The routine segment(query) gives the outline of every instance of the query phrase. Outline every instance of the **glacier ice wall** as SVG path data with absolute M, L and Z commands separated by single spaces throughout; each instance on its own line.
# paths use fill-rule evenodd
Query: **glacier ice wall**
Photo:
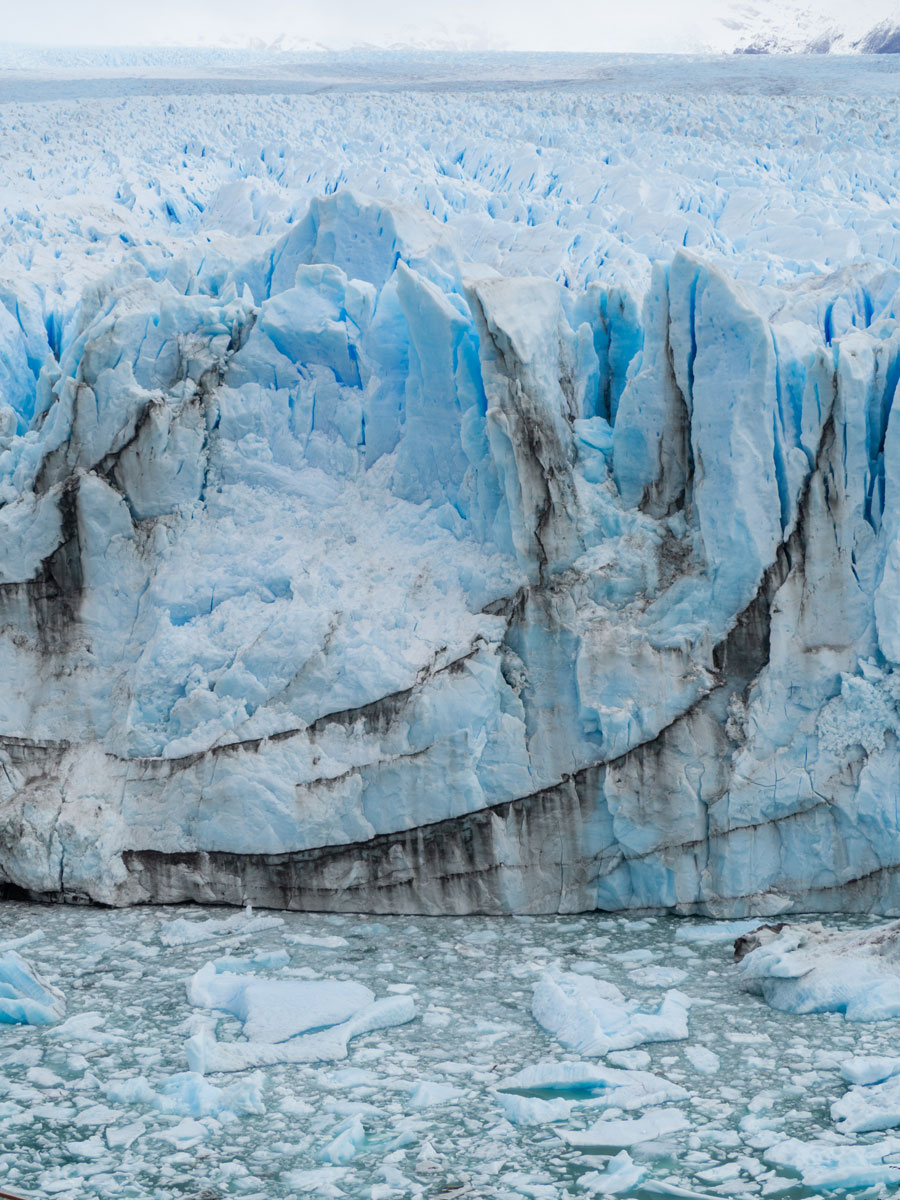
M 376 145 L 353 176 L 332 181 L 257 144 L 263 185 L 246 166 L 252 151 L 185 145 L 171 179 L 197 180 L 192 196 L 135 161 L 107 164 L 90 145 L 64 171 L 91 177 L 51 209 L 16 210 L 0 276 L 0 876 L 8 890 L 119 903 L 189 899 L 324 909 L 444 912 L 660 908 L 725 915 L 853 908 L 900 912 L 900 418 L 892 406 L 900 378 L 900 274 L 886 178 L 834 165 L 802 196 L 798 161 L 747 164 L 773 111 L 759 98 L 750 146 L 732 142 L 745 182 L 684 157 L 673 207 L 674 101 L 665 114 L 622 100 L 604 130 L 629 144 L 628 108 L 655 128 L 654 172 L 583 167 L 557 112 L 552 136 L 526 129 L 498 166 L 497 149 L 524 117 L 485 101 L 502 128 L 456 158 L 441 98 L 430 102 L 439 142 L 395 99 L 412 166 L 379 172 Z M 330 168 L 350 99 L 301 107 L 319 142 L 307 157 Z M 58 172 L 41 152 L 22 169 L 59 191 Z M 163 104 L 165 137 L 183 137 L 185 110 Z M 3 115 L 25 149 L 32 129 L 22 107 Z M 800 113 L 796 145 L 807 155 L 816 113 Z M 602 118 L 581 98 L 584 145 Z M 841 223 L 827 216 L 840 178 Z M 736 128 L 738 101 L 718 121 Z

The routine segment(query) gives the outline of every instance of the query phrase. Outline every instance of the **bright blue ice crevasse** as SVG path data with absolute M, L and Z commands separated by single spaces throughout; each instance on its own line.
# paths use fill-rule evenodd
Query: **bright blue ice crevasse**
M 433 218 L 346 190 L 313 200 L 305 216 L 274 242 L 245 242 L 229 259 L 198 248 L 170 258 L 129 255 L 47 328 L 24 296 L 16 319 L 0 307 L 0 674 L 8 682 L 0 699 L 0 869 L 6 882 L 30 892 L 88 896 L 112 903 L 193 898 L 304 907 L 438 912 L 658 907 L 723 916 L 843 907 L 897 911 L 897 825 L 900 521 L 897 424 L 892 405 L 900 372 L 894 277 L 837 273 L 798 289 L 736 283 L 721 264 L 683 249 L 656 261 L 646 277 L 573 286 L 463 261 L 456 240 Z

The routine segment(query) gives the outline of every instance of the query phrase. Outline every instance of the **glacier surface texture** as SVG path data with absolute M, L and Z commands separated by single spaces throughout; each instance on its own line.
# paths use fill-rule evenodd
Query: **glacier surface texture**
M 193 900 L 318 909 L 439 913 L 659 908 L 732 917 L 799 910 L 900 912 L 900 520 L 900 242 L 896 66 L 885 61 L 763 63 L 714 61 L 596 62 L 597 82 L 553 83 L 557 60 L 521 59 L 526 85 L 467 86 L 464 61 L 374 58 L 306 64 L 330 82 L 324 95 L 278 95 L 278 80 L 210 79 L 204 95 L 180 96 L 167 80 L 106 72 L 100 97 L 75 73 L 46 86 L 81 86 L 83 95 L 34 104 L 0 81 L 0 399 L 0 879 L 9 891 L 116 903 Z

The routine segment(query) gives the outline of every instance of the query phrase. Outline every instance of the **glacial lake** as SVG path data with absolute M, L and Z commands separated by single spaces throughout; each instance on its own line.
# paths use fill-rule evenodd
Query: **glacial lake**
M 65 1021 L 53 1026 L 0 1025 L 0 1185 L 34 1197 L 276 1198 L 306 1195 L 381 1200 L 404 1196 L 550 1200 L 594 1194 L 812 1197 L 848 1194 L 804 1187 L 797 1174 L 766 1159 L 768 1148 L 789 1138 L 865 1146 L 891 1134 L 837 1135 L 828 1108 L 848 1088 L 837 1068 L 851 1055 L 896 1053 L 895 1022 L 850 1024 L 840 1014 L 787 1015 L 740 989 L 729 940 L 702 921 L 590 914 L 553 918 L 387 918 L 160 908 L 115 911 L 9 903 L 0 906 L 0 944 L 29 937 L 17 951 L 67 997 Z M 541 977 L 562 971 L 608 980 L 650 1012 L 673 986 L 690 1000 L 688 1039 L 649 1044 L 594 1064 L 640 1067 L 685 1090 L 686 1098 L 657 1106 L 684 1114 L 685 1128 L 632 1145 L 628 1150 L 640 1181 L 623 1192 L 595 1191 L 615 1148 L 588 1151 L 565 1143 L 563 1133 L 587 1129 L 600 1117 L 637 1119 L 642 1113 L 579 1104 L 563 1119 L 530 1125 L 511 1122 L 496 1090 L 504 1080 L 530 1065 L 580 1059 L 537 1024 L 531 1013 L 532 988 Z M 354 1037 L 345 1058 L 331 1062 L 275 1064 L 248 1071 L 188 1078 L 187 1039 L 212 1028 L 219 1043 L 244 1042 L 239 1020 L 191 1007 L 185 985 L 206 964 L 263 979 L 336 979 L 365 984 L 377 997 L 406 996 L 416 1004 L 414 1020 Z M 872 921 L 828 918 L 831 929 L 865 929 Z M 886 1196 L 893 1188 L 881 1184 L 859 1195 Z

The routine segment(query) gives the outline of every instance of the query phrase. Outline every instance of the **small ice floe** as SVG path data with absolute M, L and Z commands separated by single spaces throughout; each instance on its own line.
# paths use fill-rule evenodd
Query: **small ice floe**
M 313 1194 L 317 1197 L 343 1197 L 346 1193 L 338 1187 L 338 1183 L 347 1173 L 347 1167 L 326 1166 L 320 1168 L 296 1170 L 288 1173 L 284 1180 L 295 1193 L 304 1195 Z
M 347 1057 L 349 1040 L 367 1032 L 405 1024 L 416 1017 L 415 1003 L 411 997 L 392 995 L 362 1007 L 348 1020 L 341 1021 L 332 1014 L 321 1022 L 327 1028 L 316 1028 L 311 1032 L 279 1042 L 248 1041 L 244 1042 L 219 1042 L 211 1030 L 204 1028 L 189 1038 L 186 1047 L 190 1069 L 199 1073 L 239 1071 L 278 1063 L 309 1063 L 335 1060 Z
M 626 1150 L 622 1150 L 615 1157 L 611 1158 L 604 1172 L 590 1172 L 580 1177 L 577 1182 L 578 1188 L 595 1196 L 619 1195 L 629 1191 L 640 1183 L 645 1176 L 646 1170 L 643 1166 L 635 1164 Z
M 338 935 L 315 936 L 301 933 L 301 934 L 286 935 L 284 939 L 288 944 L 324 949 L 341 949 L 350 946 L 348 939 Z
M 771 1165 L 793 1171 L 800 1175 L 804 1186 L 808 1188 L 839 1192 L 848 1189 L 864 1188 L 888 1182 L 897 1184 L 900 1172 L 885 1160 L 900 1156 L 900 1138 L 890 1138 L 865 1145 L 837 1144 L 823 1139 L 803 1140 L 792 1138 L 774 1144 L 764 1151 L 763 1158 Z
M 628 1071 L 641 1071 L 650 1067 L 652 1061 L 650 1055 L 645 1051 L 638 1049 L 621 1051 L 612 1051 L 606 1056 L 609 1065 Z
M 693 1068 L 701 1074 L 708 1075 L 716 1073 L 720 1068 L 720 1058 L 715 1052 L 704 1046 L 698 1045 L 692 1045 L 684 1048 L 684 1053 Z
M 574 1111 L 582 1109 L 614 1107 L 625 1110 L 687 1099 L 689 1094 L 685 1089 L 650 1072 L 612 1069 L 591 1062 L 544 1062 L 527 1067 L 499 1083 L 494 1093 L 508 1120 L 517 1125 L 534 1125 L 569 1119 Z
M 900 1074 L 900 1058 L 885 1056 L 854 1056 L 841 1063 L 840 1072 L 845 1081 L 852 1084 L 876 1084 L 888 1079 L 893 1076 Z
M 18 951 L 25 947 L 43 939 L 45 935 L 44 930 L 35 930 L 30 933 L 13 938 L 0 941 L 0 955 L 9 950 L 14 950 Z
M 252 934 L 284 925 L 284 919 L 276 916 L 254 916 L 251 907 L 247 906 L 243 911 L 221 919 L 189 920 L 185 918 L 178 918 L 164 926 L 159 933 L 160 940 L 165 946 L 172 947 L 188 946 L 202 943 L 217 938 Z
M 409 1107 L 414 1110 L 420 1110 L 455 1101 L 465 1094 L 464 1090 L 452 1085 L 431 1081 L 422 1081 L 417 1084 L 409 1095 Z
M 681 968 L 658 965 L 646 965 L 630 971 L 628 977 L 630 981 L 640 987 L 669 988 L 678 985 L 687 978 L 688 972 Z
M 187 988 L 188 999 L 194 1007 L 231 1013 L 243 1023 L 245 1035 L 252 1041 L 281 1042 L 311 1030 L 335 1025 L 346 1021 L 374 1002 L 376 996 L 369 988 L 351 981 L 325 980 L 275 980 L 261 979 L 251 974 L 217 973 L 214 963 L 208 963 L 190 979 Z
M 287 951 L 281 949 L 270 951 L 262 951 L 247 957 L 227 955 L 215 960 L 214 966 L 217 973 L 224 973 L 228 971 L 239 973 L 252 973 L 255 969 L 276 970 L 289 965 L 291 960 Z
M 172 1145 L 175 1150 L 184 1151 L 195 1147 L 209 1135 L 210 1131 L 208 1125 L 191 1117 L 186 1117 L 173 1127 L 156 1131 L 149 1136 L 155 1139 L 165 1141 Z
M 108 1019 L 102 1012 L 90 1011 L 73 1015 L 52 1030 L 50 1035 L 64 1044 L 79 1043 L 91 1043 L 95 1045 L 113 1045 L 129 1043 L 129 1037 L 123 1033 L 110 1032 L 103 1027 Z
M 139 1105 L 169 1115 L 179 1115 L 197 1118 L 211 1116 L 224 1120 L 251 1114 L 264 1114 L 266 1110 L 262 1097 L 263 1080 L 261 1073 L 225 1088 L 216 1087 L 197 1072 L 187 1072 L 170 1076 L 157 1091 L 152 1088 L 144 1076 L 113 1082 L 107 1085 L 106 1097 L 110 1102 L 128 1105 Z
M 829 932 L 816 922 L 805 926 L 787 926 L 762 938 L 737 964 L 745 989 L 761 996 L 774 1008 L 795 1013 L 842 1012 L 848 1020 L 859 1021 L 881 1020 L 900 1016 L 900 923 L 894 923 L 861 933 Z
M 721 1193 L 700 1192 L 683 1186 L 662 1181 L 646 1181 L 642 1186 L 642 1191 L 647 1195 L 670 1197 L 674 1200 L 716 1200 Z
M 887 1130 L 900 1127 L 900 1058 L 859 1056 L 849 1059 L 841 1065 L 841 1075 L 853 1085 L 843 1096 L 831 1105 L 831 1116 L 838 1130 L 843 1133 L 861 1133 Z
M 739 937 L 760 927 L 763 920 L 759 917 L 740 920 L 720 921 L 708 924 L 685 923 L 678 928 L 675 935 L 676 941 L 700 944 L 733 943 Z
M 655 1140 L 688 1129 L 691 1123 L 685 1115 L 676 1109 L 652 1110 L 636 1119 L 601 1119 L 585 1130 L 562 1130 L 557 1133 L 566 1143 L 574 1147 L 594 1149 L 629 1147 L 643 1142 Z
M 0 955 L 0 1023 L 11 1024 L 50 1025 L 60 1020 L 65 1013 L 66 1003 L 63 993 L 43 979 L 33 967 L 14 949 L 8 949 Z
M 566 973 L 543 975 L 534 988 L 532 1011 L 535 1020 L 564 1045 L 585 1056 L 602 1056 L 613 1050 L 626 1050 L 646 1043 L 686 1039 L 688 1035 L 688 1018 L 689 998 L 677 991 L 668 991 L 656 1012 L 643 1012 L 635 1001 L 627 1001 L 616 985 L 592 977 Z
M 338 1126 L 332 1139 L 319 1154 L 320 1160 L 334 1165 L 342 1165 L 351 1161 L 364 1149 L 367 1140 L 365 1131 L 360 1115 L 355 1115 L 348 1118 Z

